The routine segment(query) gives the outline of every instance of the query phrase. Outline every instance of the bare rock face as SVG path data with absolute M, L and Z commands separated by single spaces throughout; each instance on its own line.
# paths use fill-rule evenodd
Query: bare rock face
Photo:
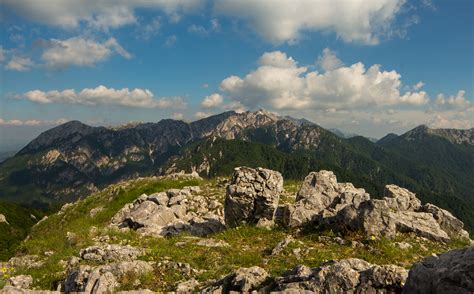
M 94 267 L 86 265 L 81 265 L 78 269 L 70 271 L 64 283 L 64 291 L 67 293 L 74 292 L 97 293 L 113 293 L 116 288 L 120 285 L 118 280 L 130 274 L 139 275 L 153 271 L 153 267 L 148 263 L 144 261 L 122 261 L 124 262 L 111 263 L 106 265 Z
M 186 187 L 182 189 L 171 189 L 165 192 L 161 192 L 150 195 L 142 195 L 132 203 L 126 205 L 111 219 L 111 226 L 116 227 L 133 229 L 145 235 L 164 236 L 177 234 L 183 231 L 187 231 L 194 235 L 202 236 L 217 232 L 224 228 L 222 214 L 221 205 L 210 205 L 210 199 L 206 199 L 198 194 L 200 191 L 200 187 Z
M 85 260 L 97 262 L 101 263 L 105 262 L 120 261 L 131 261 L 135 260 L 140 256 L 144 254 L 144 250 L 133 247 L 129 245 L 124 246 L 115 244 L 108 244 L 104 245 L 96 246 L 91 246 L 81 250 L 80 253 L 80 257 Z
M 227 192 L 224 209 L 226 225 L 232 227 L 247 223 L 255 224 L 263 226 L 268 226 L 273 224 L 275 213 L 277 208 L 280 195 L 283 191 L 283 178 L 279 172 L 261 168 L 255 169 L 244 167 L 236 168 L 229 186 L 227 186 Z
M 276 278 L 274 283 L 264 290 L 279 291 L 285 293 L 302 293 L 306 292 L 317 293 L 401 293 L 402 288 L 407 277 L 407 271 L 403 268 L 392 265 L 374 265 L 359 259 L 352 258 L 338 261 L 330 261 L 325 263 L 320 267 L 312 269 L 308 267 L 300 265 L 288 271 L 281 277 Z
M 432 204 L 428 203 L 420 207 L 420 211 L 429 213 L 433 215 L 434 219 L 438 222 L 440 226 L 451 238 L 455 238 L 468 239 L 469 237 L 469 233 L 463 229 L 464 225 L 462 221 L 453 216 L 450 212 L 440 208 Z
M 8 279 L 7 284 L 12 287 L 18 289 L 29 289 L 33 281 L 32 277 L 29 275 L 17 275 L 19 276 L 14 276 Z
M 424 293 L 463 294 L 474 293 L 474 247 L 452 250 L 437 256 L 431 256 L 426 258 L 420 262 L 415 264 L 410 270 L 403 293 Z
M 388 202 L 389 206 L 396 210 L 403 210 L 401 211 L 407 210 L 414 211 L 418 210 L 421 206 L 421 201 L 417 198 L 415 194 L 408 190 L 392 184 L 393 185 L 386 185 L 384 191 L 384 196 L 385 196 L 384 200 Z
M 223 278 L 219 280 L 209 287 L 202 289 L 200 293 L 226 293 L 230 291 L 236 291 L 242 293 L 248 293 L 254 290 L 258 290 L 260 286 L 269 276 L 269 275 L 264 269 L 257 266 L 255 266 L 248 268 L 239 268 L 234 272 Z
M 370 199 L 369 194 L 363 189 L 357 189 L 350 183 L 338 183 L 336 177 L 333 172 L 322 170 L 318 172 L 311 172 L 305 179 L 297 195 L 295 204 L 286 206 L 283 215 L 283 223 L 289 227 L 298 227 L 310 223 L 318 221 L 324 217 L 332 216 L 344 207 L 351 204 L 357 206 L 364 201 Z

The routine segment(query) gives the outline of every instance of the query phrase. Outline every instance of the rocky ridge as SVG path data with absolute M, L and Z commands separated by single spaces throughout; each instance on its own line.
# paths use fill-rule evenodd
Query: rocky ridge
M 137 247 L 121 242 L 109 235 L 131 232 L 136 232 L 140 237 L 151 241 L 165 237 L 186 234 L 175 246 L 186 246 L 190 249 L 201 247 L 208 248 L 205 254 L 214 254 L 222 250 L 231 250 L 231 245 L 214 237 L 233 229 L 238 235 L 241 228 L 254 225 L 265 228 L 271 233 L 273 227 L 282 226 L 290 232 L 294 229 L 304 236 L 306 227 L 332 228 L 342 233 L 362 231 L 369 240 L 383 237 L 394 238 L 402 234 L 410 234 L 421 240 L 429 239 L 433 242 L 448 242 L 453 239 L 469 238 L 461 222 L 448 212 L 430 204 L 422 205 L 414 193 L 395 185 L 387 185 L 383 199 L 371 199 L 369 194 L 349 183 L 338 183 L 334 174 L 329 171 L 310 172 L 294 196 L 294 203 L 281 203 L 284 193 L 283 177 L 278 172 L 261 168 L 255 169 L 243 167 L 237 169 L 226 186 L 225 198 L 203 193 L 203 188 L 191 186 L 142 195 L 124 206 L 111 217 L 107 235 L 101 235 L 97 228 L 89 229 L 96 243 L 82 248 L 77 255 L 63 262 L 66 275 L 58 284 L 57 291 L 96 293 L 117 292 L 126 282 L 144 293 L 151 292 L 142 288 L 142 281 L 138 277 L 157 277 L 158 273 L 171 271 L 186 279 L 176 284 L 173 289 L 179 293 L 199 291 L 206 293 L 220 293 L 230 291 L 248 292 L 252 291 L 293 293 L 298 292 L 328 293 L 351 292 L 400 293 L 414 288 L 420 293 L 429 288 L 447 292 L 452 290 L 472 292 L 474 283 L 470 274 L 473 255 L 472 247 L 450 252 L 435 258 L 429 258 L 414 266 L 409 274 L 405 268 L 390 264 L 373 264 L 358 258 L 333 259 L 314 266 L 307 266 L 301 263 L 279 274 L 272 274 L 263 267 L 266 263 L 253 266 L 236 268 L 230 273 L 219 279 L 197 280 L 204 271 L 188 264 L 166 258 L 157 261 L 144 257 L 157 248 Z M 290 235 L 269 249 L 268 258 L 286 255 L 291 251 L 297 260 L 310 249 L 301 246 L 301 242 Z M 31 255 L 12 258 L 6 266 L 41 268 L 44 264 L 42 257 Z M 5 291 L 29 289 L 34 281 L 29 275 L 16 275 L 8 279 Z M 369 246 L 359 241 L 335 237 L 318 236 L 318 242 L 346 244 L 354 248 Z M 64 206 L 53 218 L 67 219 L 69 214 L 76 208 L 76 203 Z M 79 244 L 74 233 L 68 233 L 65 240 L 70 245 Z M 423 284 L 416 281 L 432 276 L 437 280 Z M 398 242 L 397 246 L 409 249 L 412 244 Z M 116 189 L 111 189 L 107 202 L 112 200 Z M 93 218 L 103 214 L 101 210 L 87 216 Z M 259 236 L 254 234 L 249 241 L 258 242 Z M 44 253 L 45 257 L 55 255 L 53 251 Z

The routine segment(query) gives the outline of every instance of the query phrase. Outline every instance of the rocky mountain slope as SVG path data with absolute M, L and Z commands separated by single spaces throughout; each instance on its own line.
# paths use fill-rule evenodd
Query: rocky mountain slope
M 228 112 L 191 123 L 171 120 L 113 128 L 91 127 L 75 121 L 54 128 L 40 135 L 17 154 L 0 165 L 0 199 L 40 206 L 73 201 L 116 182 L 126 179 L 184 171 L 197 171 L 204 176 L 230 175 L 234 167 L 239 165 L 262 166 L 278 170 L 286 177 L 301 180 L 311 170 L 328 169 L 333 170 L 339 178 L 364 187 L 373 195 L 382 195 L 385 183 L 395 183 L 418 193 L 424 202 L 428 201 L 455 212 L 466 224 L 467 228 L 474 228 L 474 200 L 471 195 L 474 188 L 474 147 L 466 142 L 469 131 L 463 131 L 455 138 L 462 144 L 454 144 L 438 133 L 455 134 L 454 130 L 430 131 L 424 136 L 405 134 L 388 141 L 382 140 L 375 144 L 362 137 L 344 139 L 308 121 L 282 117 L 263 111 L 239 113 Z
M 98 293 L 139 290 L 143 293 L 162 291 L 217 293 L 258 291 L 290 293 L 308 291 L 315 293 L 350 292 L 407 293 L 444 293 L 455 290 L 462 294 L 474 291 L 474 281 L 472 276 L 473 244 L 459 220 L 449 212 L 430 204 L 422 205 L 414 193 L 395 185 L 387 185 L 383 200 L 373 199 L 365 190 L 350 183 L 340 183 L 332 171 L 311 172 L 301 184 L 285 181 L 279 172 L 261 168 L 236 168 L 231 179 L 202 180 L 195 174 L 142 178 L 113 185 L 73 204 L 65 204 L 59 212 L 44 219 L 36 225 L 17 251 L 17 255 L 4 264 L 0 273 L 0 285 L 6 291 L 23 291 L 27 289 Z M 460 248 L 437 256 L 433 256 L 454 248 Z M 419 264 L 425 255 L 430 257 Z

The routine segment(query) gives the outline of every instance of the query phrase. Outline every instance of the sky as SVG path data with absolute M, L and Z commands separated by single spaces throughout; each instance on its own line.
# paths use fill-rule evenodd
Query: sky
M 324 127 L 379 138 L 390 132 L 400 134 L 423 123 L 433 128 L 474 128 L 473 70 L 474 56 L 474 0 L 417 1 L 399 0 L 285 0 L 263 1 L 241 0 L 42 0 L 0 0 L 0 151 L 21 147 L 44 130 L 71 120 L 78 120 L 91 125 L 114 125 L 132 122 L 156 122 L 166 117 L 191 121 L 229 110 L 241 111 L 263 109 L 279 114 L 308 119 Z

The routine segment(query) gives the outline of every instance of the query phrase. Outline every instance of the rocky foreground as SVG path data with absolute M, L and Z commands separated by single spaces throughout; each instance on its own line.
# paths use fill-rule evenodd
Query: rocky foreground
M 210 185 L 186 186 L 187 182 L 179 182 L 183 187 L 157 191 L 152 189 L 138 188 L 143 182 L 129 183 L 111 187 L 78 203 L 66 205 L 58 213 L 39 223 L 24 243 L 17 256 L 9 260 L 0 272 L 0 281 L 5 281 L 4 292 L 21 293 L 36 289 L 67 292 L 102 293 L 138 290 L 142 293 L 161 291 L 216 293 L 228 292 L 343 293 L 474 293 L 474 247 L 465 247 L 472 244 L 462 222 L 449 212 L 431 204 L 422 204 L 414 193 L 394 185 L 387 185 L 382 199 L 374 199 L 361 188 L 356 188 L 350 183 L 338 183 L 335 175 L 329 171 L 312 172 L 305 179 L 296 193 L 285 191 L 282 175 L 272 170 L 241 167 L 236 169 L 230 181 L 219 181 Z M 438 253 L 459 246 L 463 247 L 422 259 L 420 254 Z M 46 236 L 44 232 L 48 232 L 59 236 Z M 150 189 L 152 193 L 136 194 Z M 60 230 L 68 230 L 62 237 Z

